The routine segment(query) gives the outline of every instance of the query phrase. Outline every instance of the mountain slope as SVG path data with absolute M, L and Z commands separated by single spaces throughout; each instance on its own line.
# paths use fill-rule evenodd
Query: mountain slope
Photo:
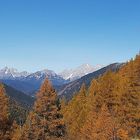
M 28 107 L 32 105 L 34 101 L 34 98 L 31 97 L 27 95 L 22 92 L 15 89 L 5 84 L 4 85 L 4 86 L 6 93 L 10 98 L 11 99 L 17 102 L 23 106 Z
M 115 63 L 110 65 L 109 65 L 94 72 L 84 76 L 83 77 L 79 79 L 74 81 L 62 86 L 57 88 L 58 94 L 59 96 L 63 97 L 63 96 L 67 98 L 67 99 L 71 99 L 74 93 L 78 92 L 82 84 L 85 83 L 86 87 L 88 87 L 93 79 L 97 78 L 102 75 L 106 72 L 110 70 L 112 71 L 116 71 L 124 64 L 120 63 Z
M 65 70 L 62 72 L 58 74 L 66 80 L 68 80 L 73 81 L 82 77 L 83 76 L 93 72 L 101 68 L 103 66 L 98 65 L 94 67 L 92 65 L 86 64 L 84 64 L 74 69 L 66 70 Z
M 18 125 L 23 125 L 23 124 L 26 120 L 26 118 L 30 110 L 31 109 L 35 99 L 15 89 L 11 87 L 4 84 L 3 84 L 7 95 L 9 99 L 9 118 L 11 121 L 15 120 Z
M 27 81 L 23 81 L 19 79 L 12 79 L 14 80 L 10 79 L 12 80 L 8 79 L 3 79 L 5 80 L 0 80 L 3 84 L 4 83 L 9 86 L 12 87 L 17 90 L 22 92 L 26 94 L 28 94 L 28 92 L 30 92 L 33 88 L 34 90 L 34 85 L 26 82 Z

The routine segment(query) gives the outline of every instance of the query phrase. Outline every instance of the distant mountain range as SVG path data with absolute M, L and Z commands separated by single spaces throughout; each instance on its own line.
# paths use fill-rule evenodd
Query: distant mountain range
M 78 92 L 82 84 L 85 83 L 86 87 L 89 87 L 90 84 L 93 79 L 97 78 L 101 75 L 110 70 L 113 71 L 118 71 L 123 64 L 124 63 L 115 63 L 110 65 L 109 65 L 98 70 L 83 76 L 83 77 L 80 78 L 73 81 L 69 81 L 65 80 L 61 77 L 52 71 L 51 70 L 47 70 L 39 71 L 31 74 L 25 75 L 27 74 L 26 72 L 24 76 L 22 73 L 20 77 L 17 71 L 18 70 L 13 69 L 5 68 L 1 70 L 0 75 L 1 73 L 0 77 L 4 79 L 0 80 L 4 83 L 4 85 L 7 95 L 10 97 L 11 101 L 14 101 L 21 105 L 21 106 L 26 108 L 31 107 L 35 99 L 32 97 L 30 96 L 34 96 L 36 92 L 39 88 L 39 86 L 46 77 L 48 77 L 52 82 L 56 84 L 55 87 L 57 91 L 59 98 L 64 97 L 68 100 L 70 100 L 76 92 Z M 24 93 L 22 92 L 23 90 L 24 92 Z
M 25 75 L 24 76 L 21 72 L 21 76 L 18 70 L 16 74 L 14 69 L 14 72 L 12 67 L 12 69 L 8 68 L 4 68 L 3 70 L 2 68 L 2 73 L 0 73 L 0 80 L 4 83 L 14 88 L 27 94 L 31 94 L 33 92 L 37 91 L 44 80 L 46 78 L 47 78 L 51 81 L 54 86 L 63 85 L 61 84 L 66 84 L 67 82 L 68 81 L 62 78 L 62 77 L 58 75 L 54 72 L 50 70 L 45 69 L 47 70 L 38 71 L 34 73 L 29 74 L 27 71 Z M 5 70 L 6 69 L 8 70 Z
M 84 64 L 80 66 L 75 69 L 65 70 L 62 72 L 58 74 L 66 80 L 74 81 L 75 80 L 81 78 L 81 77 L 93 72 L 101 68 L 102 67 L 104 67 L 102 65 L 98 65 L 94 67 L 92 65 L 86 64 Z
M 100 68 L 102 67 L 98 65 L 99 66 L 94 67 L 88 64 L 84 64 L 74 69 L 69 70 L 65 70 L 57 75 L 54 71 L 46 69 L 33 73 L 25 72 L 27 71 L 20 72 L 16 69 L 14 68 L 10 68 L 6 67 L 2 69 L 0 69 L 0 81 L 1 81 L 6 84 L 18 90 L 27 94 L 33 94 L 37 91 L 44 80 L 46 78 L 48 78 L 52 83 L 55 88 L 59 87 L 60 86 L 64 85 L 70 82 L 78 79 L 85 75 L 86 75 L 95 71 Z
M 66 70 L 58 74 L 57 75 L 54 71 L 45 69 L 45 70 L 38 71 L 34 73 L 29 73 L 25 71 L 23 72 L 18 72 L 18 70 L 11 68 L 6 67 L 0 70 L 0 81 L 5 84 L 21 93 L 17 96 L 20 97 L 21 94 L 22 96 L 22 93 L 32 96 L 34 96 L 36 92 L 37 92 L 45 78 L 47 78 L 50 80 L 57 91 L 59 96 L 61 97 L 65 96 L 68 99 L 70 99 L 73 95 L 75 93 L 79 90 L 82 84 L 85 83 L 87 88 L 92 80 L 93 79 L 97 78 L 101 75 L 110 70 L 112 71 L 116 71 L 124 64 L 122 63 L 115 63 L 105 67 L 99 66 L 94 67 L 88 64 L 85 64 L 80 66 L 75 69 L 70 70 Z
M 25 72 L 27 71 L 19 72 L 18 71 L 18 70 L 14 68 L 3 67 L 5 68 L 1 69 L 0 70 L 0 79 L 6 79 L 4 80 L 9 79 L 10 80 L 15 79 L 19 79 L 20 77 L 20 79 L 25 77 L 29 75 L 31 73 Z

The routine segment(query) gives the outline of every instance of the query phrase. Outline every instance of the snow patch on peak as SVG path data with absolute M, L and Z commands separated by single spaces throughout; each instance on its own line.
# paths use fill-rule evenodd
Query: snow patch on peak
M 66 80 L 70 80 L 71 81 L 81 78 L 81 77 L 93 72 L 101 68 L 102 67 L 104 66 L 101 65 L 93 66 L 89 64 L 82 64 L 82 65 L 78 67 L 75 69 L 65 70 L 58 74 L 60 75 L 60 76 Z
M 0 79 L 13 79 L 21 77 L 27 77 L 25 76 L 29 75 L 29 73 L 24 71 L 22 72 L 18 72 L 18 70 L 14 68 L 8 68 L 7 66 L 1 69 L 0 70 Z

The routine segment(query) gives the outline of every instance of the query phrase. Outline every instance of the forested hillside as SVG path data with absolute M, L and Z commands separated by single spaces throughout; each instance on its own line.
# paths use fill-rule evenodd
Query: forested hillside
M 64 116 L 64 120 L 66 124 L 69 139 L 76 140 L 74 139 L 89 140 L 128 140 L 134 138 L 140 139 L 140 55 L 137 55 L 135 59 L 136 60 L 132 60 L 122 67 L 118 72 L 114 72 L 108 71 L 102 76 L 97 79 L 92 81 L 90 86 L 87 91 L 84 83 L 79 92 L 73 98 L 69 103 L 65 105 L 63 100 L 63 107 L 62 111 Z
M 14 115 L 10 108 L 10 101 L 2 84 L 0 86 L 0 127 L 0 140 L 67 140 L 125 140 L 140 139 L 140 55 L 137 55 L 136 58 L 131 60 L 125 64 L 117 71 L 108 71 L 91 82 L 89 88 L 83 83 L 79 92 L 77 92 L 73 98 L 68 102 L 63 99 L 59 100 L 56 92 L 49 81 L 46 79 L 42 85 L 38 93 L 37 92 L 36 100 L 29 114 L 25 111 L 27 117 L 22 122 L 14 117 L 10 117 Z
M 56 86 L 58 93 L 59 96 L 60 94 L 60 97 L 63 97 L 67 99 L 68 100 L 70 100 L 76 92 L 78 92 L 83 83 L 85 84 L 87 88 L 89 87 L 91 82 L 93 79 L 97 79 L 97 78 L 105 73 L 105 72 L 110 71 L 114 71 L 114 72 L 119 70 L 124 64 L 122 63 L 114 63 L 109 65 L 108 65 L 98 70 L 88 74 L 84 76 L 79 79 L 64 85 L 57 87 Z

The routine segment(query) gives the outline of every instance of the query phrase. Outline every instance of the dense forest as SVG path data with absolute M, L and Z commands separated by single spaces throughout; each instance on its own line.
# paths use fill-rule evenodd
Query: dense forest
M 71 100 L 67 102 L 64 98 L 58 100 L 57 94 L 55 90 L 52 86 L 48 79 L 45 80 L 36 96 L 35 102 L 32 108 L 24 112 L 23 109 L 17 109 L 16 113 L 20 111 L 24 113 L 20 113 L 23 118 L 23 123 L 20 123 L 19 119 L 15 118 L 12 110 L 11 109 L 11 105 L 13 110 L 17 107 L 16 103 L 11 103 L 10 99 L 7 95 L 5 90 L 3 84 L 0 84 L 0 140 L 125 140 L 140 139 L 140 55 L 137 55 L 136 57 L 125 64 L 116 72 L 108 71 L 103 75 L 96 79 L 92 81 L 89 88 L 86 87 L 84 82 L 79 92 L 75 94 Z

